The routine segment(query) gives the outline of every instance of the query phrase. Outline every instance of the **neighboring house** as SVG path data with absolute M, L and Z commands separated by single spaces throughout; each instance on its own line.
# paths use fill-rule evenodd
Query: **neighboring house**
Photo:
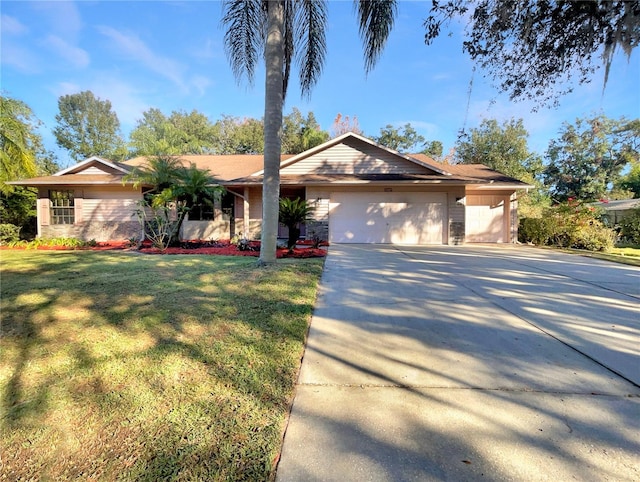
M 640 208 L 640 199 L 627 199 L 623 200 L 615 200 L 590 203 L 591 206 L 599 208 L 603 210 L 603 217 L 610 226 L 614 226 L 619 223 L 622 218 L 634 209 Z
M 480 165 L 447 165 L 438 163 L 424 154 L 410 155 L 401 154 L 354 133 L 348 133 L 300 154 L 281 157 L 281 197 L 301 197 L 316 205 L 314 219 L 306 225 L 306 236 L 316 235 L 333 243 L 454 244 L 469 242 L 509 243 L 517 241 L 517 191 L 534 187 Z M 140 235 L 140 226 L 134 214 L 145 187 L 122 181 L 134 166 L 144 163 L 144 157 L 116 163 L 93 157 L 51 176 L 29 179 L 12 184 L 38 187 L 38 235 L 42 237 L 70 236 L 101 241 L 125 239 Z M 226 239 L 241 233 L 250 238 L 259 236 L 262 212 L 263 155 L 192 156 L 187 154 L 181 158 L 211 172 L 228 191 L 213 211 L 192 213 L 183 226 L 181 239 Z

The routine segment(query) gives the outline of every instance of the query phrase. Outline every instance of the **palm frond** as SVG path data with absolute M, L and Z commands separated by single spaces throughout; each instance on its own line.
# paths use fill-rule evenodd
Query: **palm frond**
M 224 44 L 226 53 L 234 75 L 239 81 L 245 74 L 252 85 L 257 63 L 263 52 L 265 33 L 266 17 L 262 0 L 226 0 L 223 4 L 223 10 L 224 14 L 221 23 L 225 28 Z
M 284 12 L 284 30 L 283 34 L 284 44 L 283 73 L 283 102 L 286 97 L 290 76 L 291 66 L 294 58 L 295 48 L 294 30 L 295 12 L 297 3 L 296 0 L 286 0 L 283 2 Z
M 298 49 L 297 61 L 299 66 L 301 90 L 303 95 L 309 96 L 312 88 L 317 82 L 322 72 L 326 55 L 327 4 L 325 0 L 306 0 L 296 3 L 297 7 L 295 22 L 296 27 L 295 42 Z
M 397 4 L 396 0 L 355 0 L 355 7 L 358 15 L 359 31 L 364 44 L 365 56 L 365 70 L 367 73 L 371 71 L 375 65 L 385 45 L 394 23 L 395 17 L 397 13 Z

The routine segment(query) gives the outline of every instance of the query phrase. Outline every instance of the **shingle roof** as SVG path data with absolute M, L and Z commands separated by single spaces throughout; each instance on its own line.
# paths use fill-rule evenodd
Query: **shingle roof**
M 263 169 L 264 159 L 264 155 L 253 155 L 248 154 L 244 155 L 185 155 L 179 157 L 184 161 L 183 164 L 188 166 L 191 163 L 196 164 L 199 169 L 207 169 L 213 176 L 222 181 L 229 181 L 234 179 L 246 177 Z M 146 157 L 137 157 L 124 162 L 125 165 L 134 166 L 139 166 L 145 164 Z M 291 155 L 281 155 L 283 161 L 293 156 Z
M 67 174 L 60 176 L 47 176 L 37 177 L 19 181 L 14 181 L 7 184 L 14 185 L 24 185 L 28 186 L 47 185 L 94 185 L 98 184 L 103 185 L 123 185 L 123 175 L 99 174 Z M 132 185 L 133 181 L 124 182 L 124 184 Z
M 445 176 L 437 174 L 368 174 L 315 174 L 293 175 L 281 175 L 280 180 L 282 185 L 349 183 L 358 184 L 358 183 L 381 182 L 393 183 L 397 182 L 410 183 L 428 183 L 451 184 L 470 184 L 481 183 L 484 181 L 461 176 Z M 251 176 L 228 181 L 230 185 L 236 184 L 240 185 L 245 184 L 261 184 L 263 180 L 263 176 Z
M 437 162 L 425 154 L 403 154 L 387 149 L 391 153 L 397 155 L 424 167 L 426 174 L 321 174 L 317 173 L 292 176 L 284 174 L 281 178 L 281 184 L 319 184 L 335 182 L 348 183 L 383 182 L 436 183 L 481 185 L 505 184 L 512 188 L 522 188 L 533 187 L 480 164 L 468 165 L 460 164 L 456 165 L 444 164 Z M 251 185 L 261 183 L 264 164 L 264 155 L 187 155 L 179 156 L 184 165 L 195 164 L 198 168 L 207 170 L 224 185 Z M 51 176 L 31 179 L 12 183 L 18 185 L 108 184 L 121 184 L 124 174 L 76 174 L 74 169 L 84 165 L 81 163 Z M 384 149 L 368 139 L 352 134 L 346 134 L 303 153 L 296 155 L 281 155 L 281 164 L 294 163 L 311 153 L 327 148 L 348 138 L 352 137 Z M 135 167 L 143 165 L 148 157 L 137 157 L 121 163 L 114 163 L 96 158 L 87 159 L 86 163 L 94 159 L 104 163 L 111 164 L 124 171 L 128 171 Z

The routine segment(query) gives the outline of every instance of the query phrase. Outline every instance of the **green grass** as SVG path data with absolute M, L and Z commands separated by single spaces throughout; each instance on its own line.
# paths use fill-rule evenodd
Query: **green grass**
M 586 257 L 590 257 L 633 266 L 640 266 L 640 248 L 632 247 L 617 247 L 607 252 L 599 252 L 582 250 L 568 249 L 564 249 L 567 251 L 579 254 Z
M 279 451 L 284 423 L 291 401 L 322 265 L 322 260 L 298 260 L 258 269 L 254 258 L 207 256 L 148 256 L 131 253 L 92 252 L 2 251 L 0 367 L 0 480 L 270 480 Z

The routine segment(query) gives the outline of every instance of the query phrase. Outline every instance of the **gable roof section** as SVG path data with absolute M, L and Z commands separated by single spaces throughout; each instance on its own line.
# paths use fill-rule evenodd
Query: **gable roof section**
M 14 181 L 7 183 L 12 185 L 35 186 L 43 186 L 47 185 L 58 186 L 99 185 L 132 185 L 133 181 L 123 182 L 123 177 L 131 171 L 131 167 L 120 163 L 110 161 L 94 156 L 55 173 L 53 175 L 36 177 L 18 181 Z
M 450 175 L 442 166 L 426 156 L 422 159 L 417 159 L 388 148 L 355 133 L 349 132 L 292 157 L 282 162 L 280 168 L 281 175 L 341 175 L 350 174 L 359 175 L 367 173 L 386 174 L 394 174 Z M 263 169 L 253 174 L 255 176 L 263 176 Z
M 52 175 L 55 176 L 62 176 L 70 174 L 99 174 L 103 173 L 119 175 L 129 174 L 130 170 L 128 166 L 122 164 L 109 161 L 96 156 L 93 156 L 89 158 Z

